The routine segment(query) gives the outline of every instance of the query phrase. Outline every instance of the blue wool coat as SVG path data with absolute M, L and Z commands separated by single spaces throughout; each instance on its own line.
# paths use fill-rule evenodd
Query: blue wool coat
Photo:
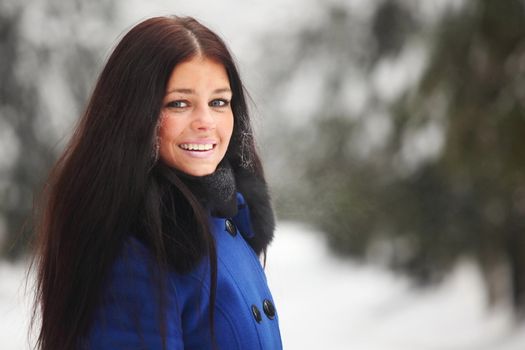
M 212 231 L 217 245 L 217 288 L 214 320 L 216 343 L 220 350 L 231 350 L 282 349 L 277 313 L 260 261 L 245 239 L 253 236 L 248 208 L 241 194 L 237 194 L 239 210 L 237 215 L 231 219 L 210 217 Z M 151 272 L 153 258 L 148 249 L 137 239 L 129 238 L 111 271 L 100 306 L 95 313 L 95 319 L 86 342 L 87 349 L 162 349 L 160 322 L 161 315 L 155 280 Z M 213 349 L 210 337 L 209 316 L 209 296 L 210 286 L 209 261 L 204 259 L 195 269 L 185 275 L 169 271 L 165 283 L 167 290 L 167 300 L 162 307 L 165 311 L 167 350 L 192 349 Z

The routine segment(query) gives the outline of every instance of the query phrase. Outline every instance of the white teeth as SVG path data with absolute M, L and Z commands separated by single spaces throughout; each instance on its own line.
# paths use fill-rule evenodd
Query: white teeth
M 210 150 L 212 149 L 214 145 L 212 144 L 181 144 L 179 147 L 186 150 L 192 150 L 205 151 Z

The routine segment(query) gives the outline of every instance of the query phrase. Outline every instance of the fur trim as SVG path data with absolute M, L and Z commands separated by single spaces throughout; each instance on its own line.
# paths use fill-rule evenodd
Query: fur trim
M 270 196 L 267 184 L 264 180 L 257 177 L 249 170 L 241 168 L 235 171 L 235 178 L 237 187 L 237 191 L 241 193 L 245 199 L 249 208 L 251 222 L 254 233 L 254 237 L 247 240 L 250 245 L 258 255 L 266 251 L 267 247 L 271 242 L 274 236 L 275 224 L 275 219 L 273 210 L 271 204 Z
M 211 215 L 217 217 L 230 217 L 235 216 L 237 212 L 236 185 L 233 170 L 228 161 L 223 161 L 218 166 L 215 172 L 209 175 L 199 177 L 186 174 L 180 171 L 176 170 L 175 171 L 181 179 L 188 187 L 204 207 L 210 210 Z

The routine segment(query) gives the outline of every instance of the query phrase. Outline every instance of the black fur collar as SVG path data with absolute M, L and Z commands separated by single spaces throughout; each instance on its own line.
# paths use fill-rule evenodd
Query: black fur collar
M 232 217 L 236 215 L 237 211 L 237 206 L 235 192 L 237 191 L 241 193 L 247 202 L 249 208 L 252 227 L 254 234 L 253 238 L 248 238 L 247 241 L 258 255 L 265 251 L 267 247 L 273 238 L 275 226 L 275 222 L 274 213 L 271 204 L 269 192 L 266 182 L 258 177 L 249 170 L 244 168 L 233 170 L 228 161 L 224 161 L 219 164 L 217 169 L 213 174 L 201 177 L 191 176 L 180 172 L 176 172 L 183 181 L 197 197 L 203 206 L 209 210 L 212 216 L 221 217 Z
M 250 216 L 253 230 L 255 234 L 252 238 L 248 239 L 248 242 L 258 255 L 266 251 L 267 247 L 273 239 L 275 226 L 275 219 L 273 210 L 271 204 L 270 196 L 267 184 L 264 180 L 259 178 L 250 171 L 244 168 L 240 168 L 234 171 L 237 189 L 244 197 L 248 205 L 250 212 Z
M 223 161 L 218 166 L 214 173 L 204 176 L 194 176 L 183 173 L 175 169 L 176 173 L 197 198 L 202 205 L 210 212 L 212 216 L 219 217 L 232 217 L 237 214 L 236 187 L 235 178 L 231 167 L 227 161 Z

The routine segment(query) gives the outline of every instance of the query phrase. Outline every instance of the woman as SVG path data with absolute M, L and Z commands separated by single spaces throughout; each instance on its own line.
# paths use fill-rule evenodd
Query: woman
M 132 28 L 115 48 L 100 76 L 85 112 L 70 143 L 52 171 L 45 193 L 45 200 L 39 224 L 37 247 L 38 284 L 37 295 L 42 320 L 38 341 L 39 349 L 282 349 L 276 311 L 259 258 L 273 237 L 274 218 L 260 160 L 256 152 L 242 83 L 231 56 L 222 39 L 192 18 L 160 17 L 149 19 Z

